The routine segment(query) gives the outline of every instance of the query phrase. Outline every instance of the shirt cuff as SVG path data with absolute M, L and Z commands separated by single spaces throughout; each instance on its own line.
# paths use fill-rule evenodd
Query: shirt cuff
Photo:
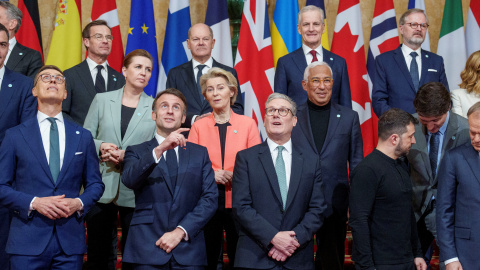
M 153 149 L 152 152 L 155 163 L 156 163 L 158 164 L 161 159 L 163 155 L 163 152 L 162 155 L 159 156 L 161 157 L 157 159 L 156 152 L 155 154 L 155 149 Z
M 185 234 L 185 237 L 184 235 L 183 240 L 188 241 L 189 239 L 187 231 L 181 226 L 180 225 L 176 227 L 179 228 L 183 230 Z
M 454 257 L 454 258 L 449 259 L 445 261 L 445 265 L 446 265 L 453 262 L 459 261 L 458 257 Z
M 31 213 L 31 212 L 35 210 L 33 207 L 33 204 L 34 200 L 38 197 L 34 197 L 31 201 L 29 206 L 28 215 L 29 217 Z
M 82 216 L 84 212 L 83 209 L 84 211 L 84 206 L 83 201 L 79 198 L 75 198 L 79 200 L 82 206 L 81 207 L 77 212 L 78 215 L 81 216 Z

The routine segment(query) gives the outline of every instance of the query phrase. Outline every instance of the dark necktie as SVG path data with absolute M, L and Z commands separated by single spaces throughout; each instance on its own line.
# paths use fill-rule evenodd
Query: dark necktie
M 105 80 L 101 73 L 103 66 L 101 65 L 97 65 L 97 67 L 96 67 L 98 71 L 97 72 L 95 84 L 95 89 L 97 93 L 101 93 L 106 91 L 105 82 Z
M 436 133 L 432 133 L 430 137 L 430 145 L 429 156 L 433 180 L 436 176 L 437 166 L 439 146 L 439 141 L 440 137 L 438 132 Z
M 59 137 L 58 128 L 56 122 L 56 118 L 51 117 L 46 119 L 51 122 L 50 133 L 50 145 L 49 162 L 49 166 L 54 182 L 56 183 L 60 170 L 60 162 Z
M 277 176 L 278 181 L 282 199 L 283 207 L 283 209 L 285 209 L 287 196 L 287 187 L 286 172 L 285 165 L 283 157 L 282 152 L 284 148 L 283 146 L 277 146 L 278 155 L 277 156 L 275 164 L 275 169 Z
M 415 52 L 411 52 L 410 54 L 412 58 L 412 60 L 410 64 L 410 74 L 412 78 L 413 84 L 416 92 L 417 90 L 418 92 L 419 82 L 419 73 L 418 66 L 416 60 L 416 56 L 418 56 L 419 55 Z
M 200 78 L 202 75 L 202 71 L 204 67 L 205 69 L 206 65 L 197 65 L 198 70 L 197 75 L 196 81 L 197 83 L 197 88 L 199 92 L 200 98 L 201 100 L 205 99 L 203 97 L 201 88 L 200 83 Z
M 170 176 L 170 180 L 173 188 L 175 187 L 177 178 L 178 171 L 178 167 L 177 156 L 174 148 L 169 150 L 167 150 L 166 156 L 166 160 L 168 171 Z
M 313 57 L 311 64 L 312 63 L 318 61 L 317 56 L 316 57 L 317 52 L 315 50 L 311 50 L 310 53 Z

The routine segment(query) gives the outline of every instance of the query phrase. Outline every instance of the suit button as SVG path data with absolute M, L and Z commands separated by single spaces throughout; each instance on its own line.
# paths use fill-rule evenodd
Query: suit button
M 15 210 L 14 209 L 14 214 L 19 215 L 19 211 Z
M 58 191 L 57 190 L 57 188 L 54 188 L 54 192 Z

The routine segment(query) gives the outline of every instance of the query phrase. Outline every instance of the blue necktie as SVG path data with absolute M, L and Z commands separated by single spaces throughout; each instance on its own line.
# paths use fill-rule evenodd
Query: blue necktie
M 177 156 L 174 148 L 169 150 L 167 150 L 166 157 L 166 162 L 168 170 L 170 177 L 170 179 L 173 189 L 176 185 L 176 183 L 178 171 L 178 167 Z
M 51 117 L 46 119 L 51 122 L 50 133 L 50 145 L 49 162 L 49 166 L 54 182 L 56 183 L 60 170 L 60 158 L 59 141 L 59 137 L 58 128 L 56 122 L 56 118 Z
M 196 81 L 197 83 L 197 87 L 199 92 L 200 98 L 200 100 L 203 100 L 204 98 L 202 94 L 202 92 L 200 84 L 200 79 L 202 75 L 202 70 L 207 66 L 200 64 L 202 65 L 197 65 L 198 70 L 197 75 Z
M 430 137 L 430 145 L 429 156 L 433 179 L 435 179 L 437 170 L 437 166 L 439 146 L 439 141 L 440 137 L 438 132 L 436 133 L 432 133 Z
M 283 146 L 277 146 L 278 155 L 277 156 L 275 164 L 275 169 L 277 176 L 278 181 L 282 199 L 283 205 L 283 209 L 285 209 L 287 196 L 287 184 L 286 175 L 285 164 L 283 159 L 282 152 L 284 148 Z
M 418 56 L 419 55 L 415 52 L 411 52 L 410 54 L 412 58 L 412 60 L 410 64 L 410 74 L 412 78 L 413 84 L 416 92 L 417 90 L 418 92 L 419 82 L 419 73 L 418 66 L 416 60 L 416 56 Z

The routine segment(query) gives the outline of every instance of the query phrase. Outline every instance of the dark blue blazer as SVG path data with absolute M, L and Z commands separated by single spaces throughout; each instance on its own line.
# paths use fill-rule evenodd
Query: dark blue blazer
M 24 121 L 34 117 L 36 115 L 37 107 L 37 102 L 36 98 L 32 96 L 33 80 L 21 74 L 14 72 L 7 68 L 5 68 L 5 72 L 0 91 L 0 144 L 2 143 L 6 130 L 19 124 Z
M 203 228 L 216 211 L 218 203 L 218 190 L 214 178 L 214 172 L 205 147 L 190 143 L 178 149 L 179 165 L 176 187 L 172 187 L 165 159 L 161 158 L 158 164 L 155 163 L 152 152 L 158 144 L 157 139 L 153 139 L 138 145 L 128 147 L 125 154 L 122 181 L 127 187 L 134 190 L 136 207 L 131 222 L 123 260 L 131 263 L 151 265 L 162 265 L 167 263 L 173 256 L 178 263 L 186 266 L 201 265 L 207 265 Z M 168 254 L 154 244 L 163 234 L 174 230 L 178 226 L 184 227 L 188 234 L 188 241 L 182 240 L 175 249 Z
M 80 198 L 84 205 L 84 213 L 86 213 L 102 195 L 104 188 L 99 171 L 98 158 L 91 132 L 65 119 L 65 150 L 63 164 L 56 184 L 51 175 L 43 145 L 37 118 L 33 118 L 7 131 L 4 141 L 0 149 L 0 205 L 10 208 L 13 214 L 6 251 L 11 254 L 36 256 L 41 254 L 45 249 L 54 232 L 55 227 L 61 248 L 67 255 L 76 255 L 86 253 L 86 242 L 83 215 L 74 214 L 67 218 L 52 220 L 35 211 L 28 215 L 29 207 L 33 197 L 42 197 L 64 195 L 68 198 Z M 83 186 L 84 192 L 79 195 Z
M 288 269 L 314 269 L 313 251 L 313 235 L 321 227 L 324 218 L 323 214 L 326 208 L 321 177 L 320 163 L 317 157 L 305 155 L 293 143 L 292 156 L 292 164 L 290 182 L 285 210 L 284 210 L 278 181 L 267 141 L 237 153 L 233 176 L 233 212 L 237 219 L 240 227 L 235 263 L 235 267 L 259 269 L 270 269 L 276 266 L 283 266 Z M 267 255 L 272 246 L 270 242 L 279 231 L 291 231 L 295 232 L 301 246 L 284 263 L 278 262 Z
M 412 114 L 416 112 L 413 103 L 414 98 L 418 89 L 414 89 L 413 83 L 404 57 L 400 45 L 397 49 L 386 52 L 376 57 L 375 61 L 376 69 L 373 79 L 372 101 L 375 114 L 379 117 L 385 112 L 391 108 L 399 108 Z M 421 53 L 422 61 L 422 67 L 419 87 L 429 82 L 442 82 L 448 90 L 448 84 L 445 72 L 443 58 L 436 54 L 422 49 Z
M 297 117 L 298 121 L 292 132 L 292 140 L 294 144 L 302 148 L 302 150 L 313 155 L 319 156 L 321 162 L 322 178 L 324 185 L 324 195 L 328 206 L 327 213 L 329 216 L 334 211 L 342 216 L 346 217 L 349 199 L 349 189 L 348 172 L 353 170 L 363 158 L 363 144 L 358 113 L 350 109 L 332 102 L 327 133 L 321 152 L 319 154 L 315 144 L 311 127 L 307 103 L 305 103 L 298 108 Z
M 171 69 L 169 72 L 167 77 L 166 88 L 174 88 L 180 90 L 185 96 L 187 103 L 187 115 L 185 123 L 182 126 L 190 128 L 193 115 L 200 115 L 213 111 L 209 103 L 200 95 L 196 85 L 196 79 L 194 75 L 192 60 L 185 63 Z M 238 88 L 238 94 L 232 109 L 236 113 L 242 115 L 244 114 L 243 98 L 240 90 L 240 86 L 236 71 L 232 68 L 222 64 L 213 59 L 212 67 L 217 67 L 232 73 L 237 80 Z
M 440 252 L 440 261 L 444 261 L 456 257 L 458 257 L 463 269 L 478 269 L 479 265 L 478 260 L 478 251 L 480 248 L 480 233 L 479 229 L 480 219 L 480 159 L 479 154 L 472 146 L 470 142 L 446 152 L 438 171 L 438 184 L 436 213 L 438 241 Z
M 288 96 L 294 100 L 299 105 L 305 103 L 308 97 L 306 92 L 302 86 L 302 82 L 307 64 L 305 56 L 302 47 L 280 58 L 277 63 L 274 82 L 274 91 Z M 332 101 L 345 107 L 352 108 L 351 95 L 347 65 L 345 59 L 323 48 L 323 61 L 327 63 L 332 69 L 334 82 L 332 90 Z

